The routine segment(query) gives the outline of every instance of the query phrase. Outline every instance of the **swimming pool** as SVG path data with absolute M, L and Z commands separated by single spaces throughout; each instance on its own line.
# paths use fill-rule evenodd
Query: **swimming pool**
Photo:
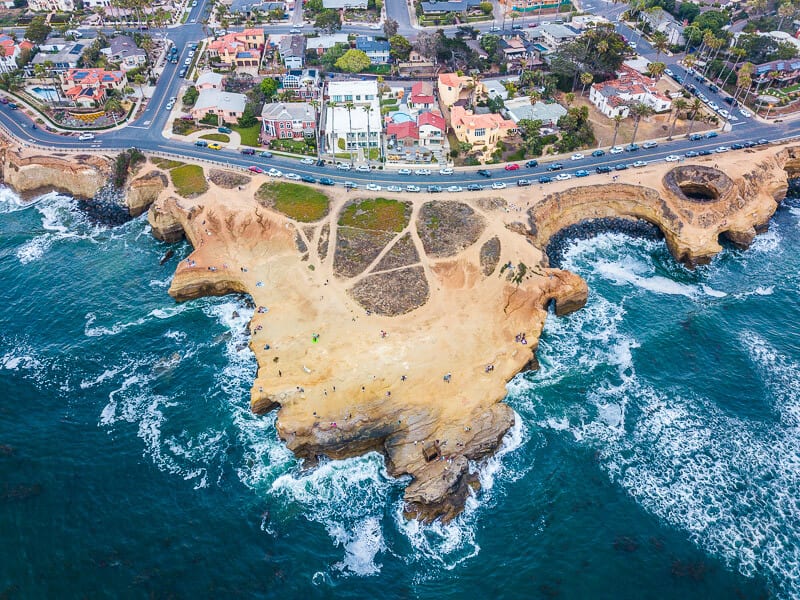
M 53 87 L 45 87 L 36 86 L 29 88 L 29 91 L 43 100 L 49 102 L 57 101 L 59 97 L 57 90 Z

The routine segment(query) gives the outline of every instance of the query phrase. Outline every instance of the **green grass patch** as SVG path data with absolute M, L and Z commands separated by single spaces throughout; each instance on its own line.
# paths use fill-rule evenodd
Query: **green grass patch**
M 339 225 L 371 230 L 401 232 L 408 224 L 411 212 L 411 205 L 404 202 L 382 198 L 376 198 L 352 203 L 345 207 L 339 219 Z
M 169 159 L 158 157 L 153 157 L 151 160 L 154 165 L 162 169 L 169 170 L 173 169 L 177 167 L 183 166 L 185 163 Z
M 183 135 L 185 136 L 195 132 L 202 130 L 192 121 L 180 119 L 176 119 L 173 121 L 172 132 L 177 135 Z
M 211 133 L 200 136 L 201 139 L 226 143 L 230 141 L 230 137 L 226 134 L 216 133 Z
M 208 186 L 204 175 L 203 168 L 197 165 L 192 165 L 186 164 L 170 170 L 170 176 L 177 193 L 181 196 L 187 198 L 193 197 L 201 194 L 208 190 Z
M 316 150 L 314 145 L 308 143 L 304 140 L 286 139 L 272 139 L 269 144 L 270 148 L 277 150 L 310 156 L 316 156 Z
M 255 147 L 260 147 L 259 138 L 261 127 L 260 122 L 251 127 L 243 128 L 236 126 L 230 127 L 239 134 L 241 138 L 241 145 Z
M 327 195 L 315 189 L 305 185 L 283 182 L 270 182 L 261 185 L 256 194 L 256 199 L 261 202 L 268 202 L 278 211 L 297 221 L 304 222 L 316 222 L 328 214 L 330 202 Z

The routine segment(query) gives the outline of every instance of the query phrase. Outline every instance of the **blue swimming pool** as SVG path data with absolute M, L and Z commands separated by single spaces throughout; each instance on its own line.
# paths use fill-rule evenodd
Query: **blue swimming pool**
M 30 89 L 31 93 L 37 96 L 43 100 L 50 102 L 58 100 L 59 98 L 57 90 L 53 87 L 45 87 L 35 86 Z

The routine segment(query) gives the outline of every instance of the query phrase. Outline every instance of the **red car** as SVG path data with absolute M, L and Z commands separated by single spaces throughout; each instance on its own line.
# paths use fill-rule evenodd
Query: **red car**
M 514 171 L 520 169 L 520 165 L 516 163 L 506 164 L 505 169 L 507 171 Z
M 259 173 L 259 174 L 264 172 L 263 169 L 257 166 L 250 166 L 249 165 L 248 170 L 254 173 Z

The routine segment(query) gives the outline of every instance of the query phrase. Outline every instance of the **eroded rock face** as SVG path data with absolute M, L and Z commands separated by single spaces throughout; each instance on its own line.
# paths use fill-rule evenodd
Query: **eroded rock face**
M 3 171 L 5 182 L 19 193 L 34 191 L 61 191 L 80 199 L 91 198 L 106 184 L 111 173 L 111 163 L 107 158 L 91 155 L 77 155 L 68 159 L 49 156 L 20 157 L 12 152 L 6 151 L 6 162 Z
M 184 238 L 184 227 L 180 221 L 176 216 L 179 210 L 179 200 L 173 196 L 166 198 L 160 198 L 150 206 L 148 213 L 148 221 L 151 227 L 152 233 L 155 238 L 167 243 L 171 243 L 176 242 Z
M 131 216 L 136 217 L 145 212 L 158 198 L 168 185 L 168 181 L 166 175 L 162 172 L 158 170 L 153 170 L 129 181 L 126 197 L 126 202 Z

